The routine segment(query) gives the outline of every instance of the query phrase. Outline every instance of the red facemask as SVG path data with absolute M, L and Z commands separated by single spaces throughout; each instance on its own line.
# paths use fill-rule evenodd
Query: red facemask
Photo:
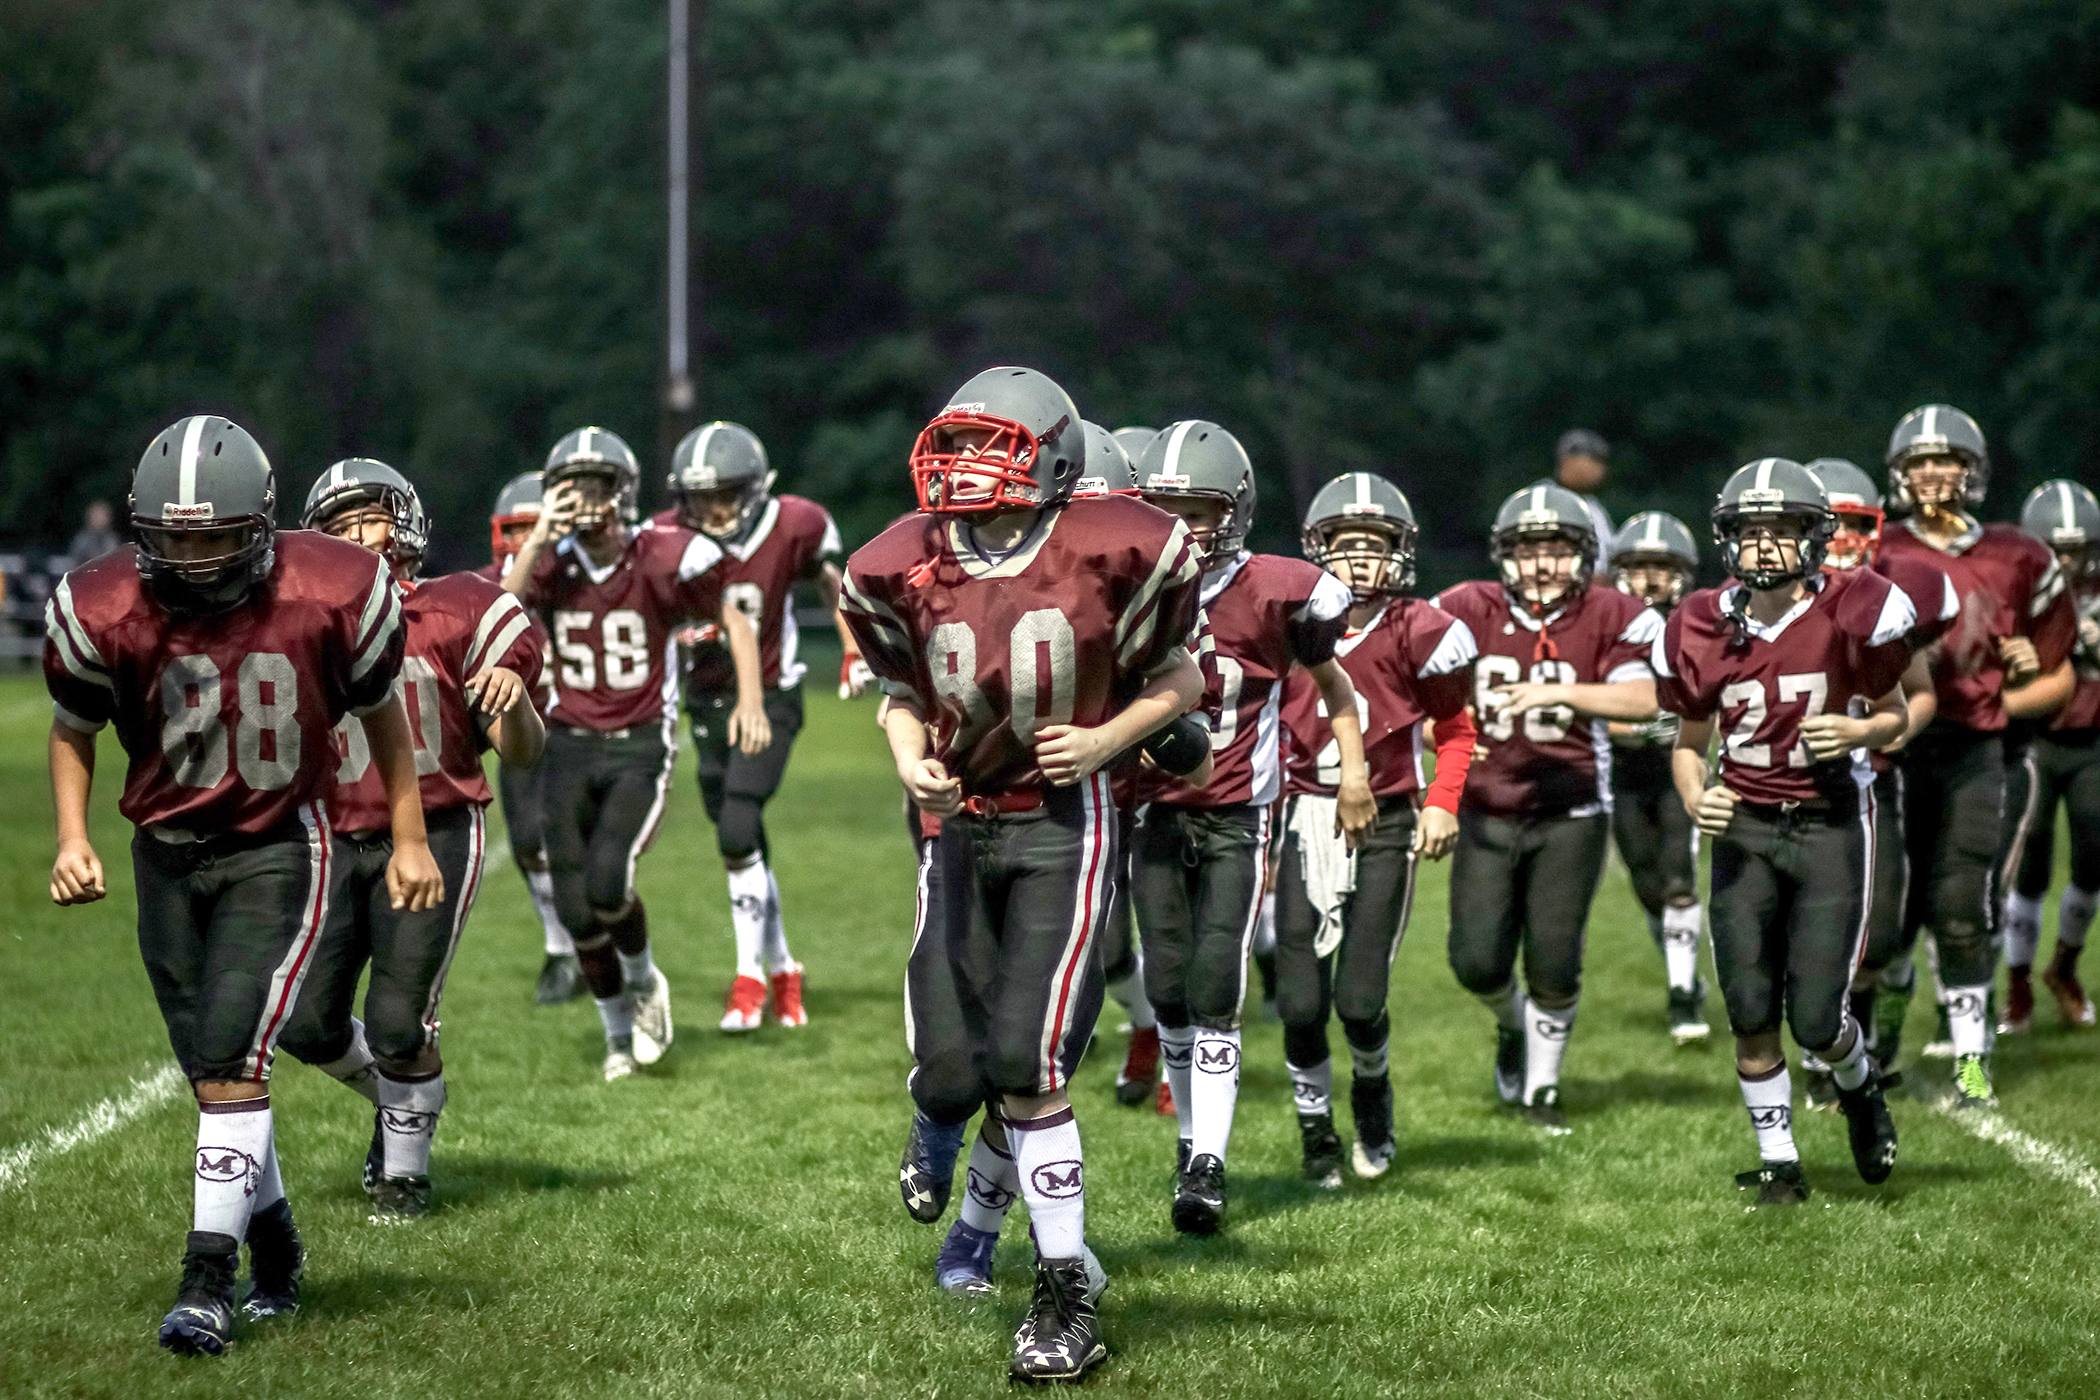
M 911 452 L 910 467 L 920 509 L 930 513 L 986 513 L 1017 508 L 1033 508 L 1045 504 L 1044 493 L 1030 473 L 1040 451 L 1040 441 L 1024 426 L 1011 420 L 959 410 L 938 415 L 919 435 Z M 976 429 L 991 435 L 973 454 L 953 447 L 953 434 L 959 429 Z M 953 500 L 948 489 L 951 480 L 966 483 L 971 493 Z
M 1863 567 L 1872 562 L 1878 552 L 1884 518 L 1884 512 L 1878 508 L 1849 505 L 1838 511 L 1838 527 L 1830 540 L 1822 567 L 1824 572 L 1835 572 Z M 1871 519 L 1871 529 L 1864 532 L 1854 527 L 1852 522 L 1862 518 Z

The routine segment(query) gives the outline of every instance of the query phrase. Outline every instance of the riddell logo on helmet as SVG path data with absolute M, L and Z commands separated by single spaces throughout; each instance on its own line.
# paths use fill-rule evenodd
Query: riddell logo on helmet
M 952 403 L 943 410 L 943 414 L 961 413 L 966 414 L 984 414 L 986 406 L 981 400 L 973 402 L 964 402 Z
M 1154 474 L 1148 478 L 1147 489 L 1158 491 L 1171 491 L 1188 488 L 1191 484 L 1191 479 L 1188 475 L 1168 474 Z
M 1342 505 L 1341 514 L 1345 516 L 1384 516 L 1386 512 L 1383 506 L 1375 502 L 1359 503 L 1350 502 Z
M 203 502 L 190 505 L 172 504 L 163 507 L 162 518 L 167 520 L 188 522 L 213 520 L 215 516 L 215 508 L 211 502 Z

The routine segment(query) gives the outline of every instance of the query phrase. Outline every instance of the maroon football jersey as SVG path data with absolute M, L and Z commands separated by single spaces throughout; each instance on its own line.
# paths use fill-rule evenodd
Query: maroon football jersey
M 1948 576 L 1960 601 L 1960 612 L 1936 645 L 1933 666 L 1939 721 L 1981 731 L 2001 731 L 2008 723 L 2002 700 L 2004 673 L 1998 642 L 2003 638 L 2026 637 L 2034 642 L 2044 673 L 2060 666 L 2069 654 L 2076 631 L 2075 607 L 2050 547 L 2008 524 L 1976 525 L 1945 552 L 1924 541 L 1906 521 L 1885 530 L 1878 566 L 1911 559 L 1936 567 Z
M 480 760 L 486 745 L 463 688 L 465 681 L 494 665 L 517 672 L 531 696 L 538 688 L 544 655 L 527 612 L 515 597 L 475 573 L 461 573 L 402 587 L 402 609 L 406 638 L 405 656 L 396 689 L 402 695 L 413 742 L 423 808 L 430 811 L 488 803 L 492 797 Z M 391 820 L 384 790 L 361 720 L 347 715 L 335 731 L 342 756 L 329 809 L 331 823 L 341 832 L 383 829 Z
M 543 613 L 551 639 L 555 695 L 546 715 L 554 723 L 605 733 L 662 724 L 668 736 L 675 705 L 674 634 L 684 623 L 717 618 L 722 603 L 721 550 L 703 535 L 673 527 L 636 530 L 620 558 L 603 569 L 591 564 L 571 536 L 540 552 L 522 601 Z
M 721 567 L 724 600 L 741 608 L 754 623 L 760 645 L 763 685 L 768 689 L 788 689 L 798 685 L 808 669 L 799 658 L 799 631 L 794 615 L 793 585 L 816 578 L 824 562 L 838 560 L 843 552 L 837 527 L 826 508 L 796 495 L 771 497 L 747 537 L 740 541 L 717 541 L 726 554 Z M 689 651 L 686 684 L 700 691 L 733 692 L 736 684 L 731 656 L 716 627 L 704 624 L 701 638 Z M 650 528 L 680 528 L 675 507 L 651 517 Z
M 132 822 L 204 835 L 265 832 L 294 819 L 298 807 L 329 796 L 337 760 L 332 731 L 346 713 L 366 712 L 386 701 L 403 662 L 401 604 L 383 560 L 354 544 L 304 530 L 278 533 L 272 569 L 258 590 L 239 607 L 208 617 L 173 616 L 155 601 L 140 577 L 135 547 L 124 547 L 64 576 L 47 607 L 46 678 L 59 721 L 88 734 L 113 721 L 130 762 L 119 810 Z
M 1469 769 L 1463 803 L 1496 816 L 1555 817 L 1608 810 L 1611 801 L 1608 721 L 1582 718 L 1565 705 L 1534 710 L 1514 719 L 1496 712 L 1488 693 L 1522 681 L 1559 684 L 1618 683 L 1650 677 L 1649 653 L 1664 624 L 1660 615 L 1637 598 L 1598 582 L 1540 622 L 1525 609 L 1512 605 L 1501 582 L 1484 580 L 1458 584 L 1438 597 L 1437 605 L 1468 625 L 1478 645 L 1474 702 L 1482 751 Z
M 1845 796 L 1872 782 L 1863 751 L 1824 763 L 1814 760 L 1799 731 L 1804 720 L 1825 712 L 1861 716 L 1898 682 L 1912 655 L 1907 636 L 1917 623 L 1910 598 L 1877 572 L 1860 569 L 1818 576 L 1813 592 L 1778 622 L 1768 627 L 1727 616 L 1740 585 L 1697 591 L 1673 612 L 1653 655 L 1663 707 L 1692 722 L 1718 718 L 1720 730 L 1720 780 L 1746 801 L 1770 804 Z
M 1347 631 L 1334 653 L 1354 686 L 1373 794 L 1381 798 L 1419 791 L 1425 784 L 1423 721 L 1450 719 L 1473 700 L 1475 641 L 1468 626 L 1427 601 L 1402 597 L 1388 602 L 1361 630 Z M 1282 705 L 1287 793 L 1332 796 L 1338 792 L 1340 756 L 1319 690 L 1309 673 L 1299 669 L 1286 680 Z
M 1196 613 L 1201 568 L 1185 526 L 1176 518 L 1134 498 L 1100 496 L 1045 510 L 1019 547 L 996 559 L 977 550 L 972 532 L 958 522 L 918 513 L 891 526 L 848 560 L 841 610 L 869 666 L 891 692 L 910 698 L 934 723 L 934 753 L 972 796 L 1037 794 L 1044 783 L 1033 753 L 1036 733 L 1051 725 L 1099 726 L 1184 650 Z
M 1280 717 L 1284 681 L 1295 666 L 1318 665 L 1331 658 L 1345 629 L 1352 598 L 1346 585 L 1309 561 L 1283 556 L 1241 553 L 1234 561 L 1205 575 L 1200 593 L 1206 627 L 1199 635 L 1197 657 L 1205 678 L 1204 712 L 1212 727 L 1213 775 L 1208 785 L 1199 789 L 1163 776 L 1148 788 L 1149 799 L 1182 806 L 1209 808 L 1239 803 L 1270 804 L 1282 793 Z
M 538 680 L 532 684 L 531 697 L 536 709 L 544 720 L 554 698 L 554 669 L 543 663 L 551 654 L 551 643 L 544 621 L 538 612 L 528 607 L 525 611 L 537 651 L 543 662 Z M 501 564 L 492 563 L 471 571 L 475 576 L 500 585 L 508 568 L 517 556 L 509 554 Z

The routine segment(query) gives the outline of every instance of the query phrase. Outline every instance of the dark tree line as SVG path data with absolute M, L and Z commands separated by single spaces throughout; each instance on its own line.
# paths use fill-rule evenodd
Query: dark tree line
M 1889 424 L 1912 403 L 1946 398 L 1975 412 L 1996 444 L 1998 512 L 2045 475 L 2090 475 L 2100 417 L 2100 9 L 2063 0 L 1620 0 L 712 0 L 705 38 L 702 404 L 763 434 L 788 487 L 825 499 L 857 539 L 908 503 L 904 453 L 944 390 L 984 363 L 1020 359 L 1062 377 L 1088 414 L 1112 425 L 1206 415 L 1235 429 L 1258 459 L 1266 500 L 1258 541 L 1291 539 L 1295 502 L 1337 470 L 1381 469 L 1414 495 L 1438 551 L 1431 579 L 1477 563 L 1479 532 L 1499 495 L 1544 470 L 1553 435 L 1579 422 L 1616 443 L 1608 503 L 1620 514 L 1657 504 L 1697 517 L 1719 473 L 1754 454 L 1846 455 L 1874 468 Z M 92 495 L 119 495 L 139 444 L 182 411 L 224 411 L 259 430 L 291 496 L 333 458 L 357 451 L 393 460 L 422 484 L 446 536 L 472 541 L 495 488 L 579 421 L 618 428 L 656 465 L 662 327 L 664 19 L 658 0 L 13 0 L 0 15 L 0 497 L 14 538 L 61 537 Z

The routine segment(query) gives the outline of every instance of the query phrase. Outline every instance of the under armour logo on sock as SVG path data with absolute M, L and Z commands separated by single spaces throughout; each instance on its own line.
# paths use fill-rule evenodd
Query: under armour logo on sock
M 967 1190 L 970 1198 L 988 1210 L 1003 1211 L 1011 1206 L 1015 1198 L 1015 1193 L 983 1175 L 971 1167 L 967 1172 Z
M 1205 1044 L 1200 1042 L 1194 1049 L 1195 1067 L 1205 1073 L 1224 1074 L 1235 1072 L 1239 1065 L 1240 1055 L 1239 1046 L 1229 1041 L 1218 1041 Z
M 1791 1107 L 1786 1105 L 1755 1107 L 1748 1110 L 1753 1129 L 1763 1131 L 1783 1129 L 1791 1129 Z
M 1083 1170 L 1082 1163 L 1076 1160 L 1066 1160 L 1037 1166 L 1031 1174 L 1031 1181 L 1039 1192 L 1052 1199 L 1066 1199 L 1081 1195 Z
M 244 1194 L 252 1195 L 259 1176 L 259 1164 L 246 1153 L 234 1148 L 199 1147 L 197 1151 L 195 1172 L 198 1177 L 209 1182 L 222 1183 L 244 1182 Z

